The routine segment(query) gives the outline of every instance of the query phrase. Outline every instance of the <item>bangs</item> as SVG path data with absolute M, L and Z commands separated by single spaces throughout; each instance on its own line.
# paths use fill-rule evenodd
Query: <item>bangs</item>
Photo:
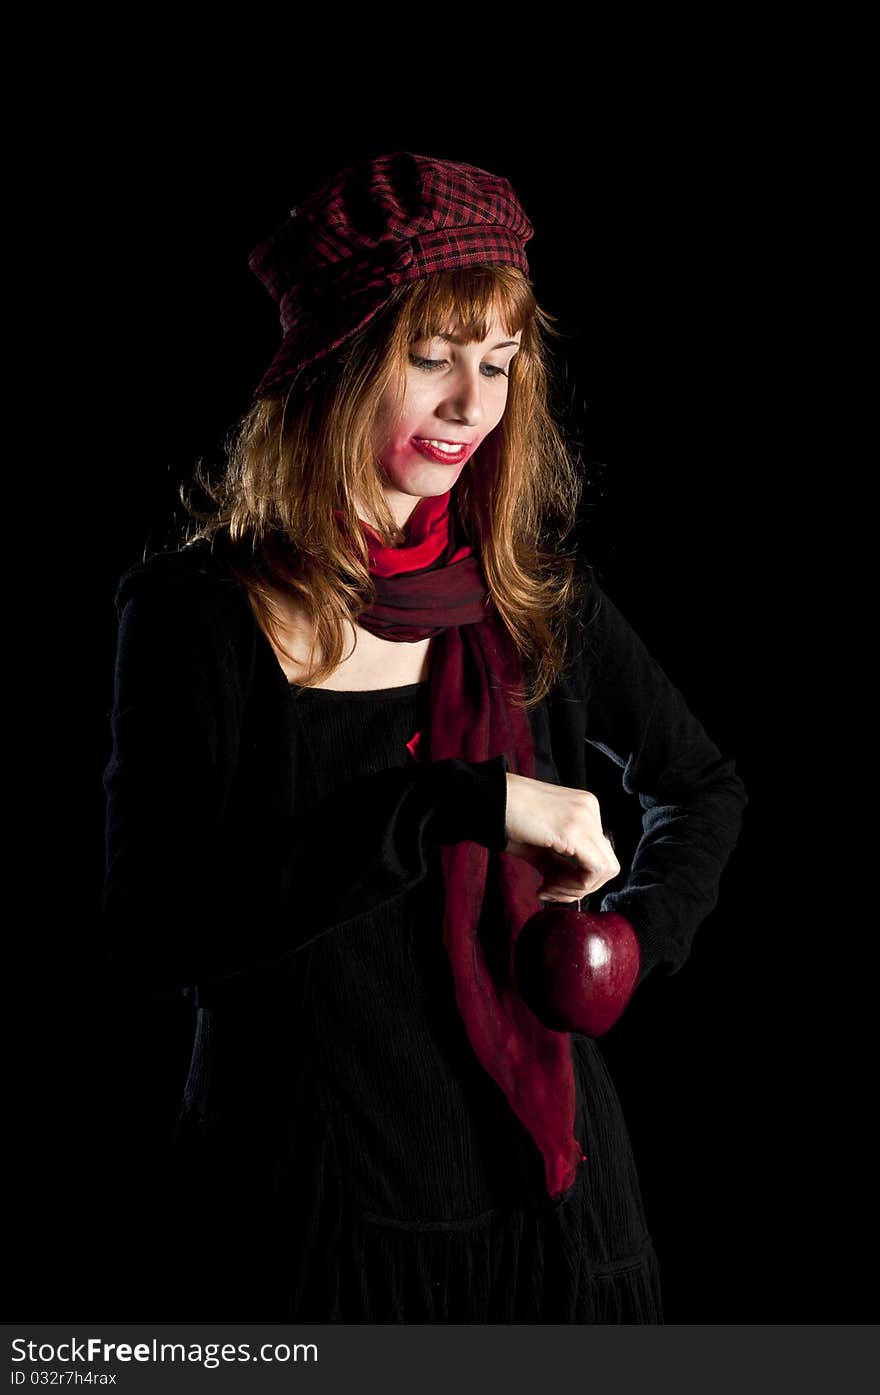
M 517 269 L 508 265 L 494 266 L 488 264 L 435 273 L 416 283 L 407 306 L 407 338 L 410 343 L 444 334 L 453 334 L 465 342 L 482 341 L 488 337 L 492 320 L 497 317 L 505 333 L 512 335 L 523 329 L 534 315 L 536 305 L 530 283 Z

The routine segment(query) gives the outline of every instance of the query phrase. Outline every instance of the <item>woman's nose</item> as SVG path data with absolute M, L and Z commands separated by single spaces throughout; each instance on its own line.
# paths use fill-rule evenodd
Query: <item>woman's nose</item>
M 482 385 L 475 374 L 462 374 L 450 389 L 443 405 L 443 411 L 454 415 L 455 419 L 474 424 L 480 423 L 483 416 Z

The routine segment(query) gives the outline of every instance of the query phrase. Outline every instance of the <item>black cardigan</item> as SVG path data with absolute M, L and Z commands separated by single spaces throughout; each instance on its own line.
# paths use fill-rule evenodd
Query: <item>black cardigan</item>
M 402 894 L 426 876 L 430 845 L 472 839 L 498 851 L 505 845 L 506 755 L 480 763 L 457 760 L 410 764 L 353 780 L 322 802 L 316 799 L 306 743 L 291 737 L 289 684 L 241 586 L 205 542 L 138 562 L 121 576 L 117 589 L 118 637 L 111 718 L 112 753 L 104 773 L 106 852 L 104 925 L 111 962 L 124 981 L 149 993 L 191 992 L 201 1006 L 228 980 L 276 963 L 353 918 Z M 535 741 L 536 777 L 587 789 L 586 746 L 595 747 L 622 769 L 623 788 L 641 802 L 643 831 L 623 885 L 603 897 L 601 907 L 625 914 L 636 930 L 642 954 L 640 981 L 656 966 L 675 973 L 687 959 L 695 933 L 717 903 L 721 874 L 738 838 L 747 796 L 732 759 L 725 759 L 620 611 L 592 578 L 575 626 L 569 664 L 550 695 L 528 714 Z M 302 814 L 290 816 L 294 789 Z

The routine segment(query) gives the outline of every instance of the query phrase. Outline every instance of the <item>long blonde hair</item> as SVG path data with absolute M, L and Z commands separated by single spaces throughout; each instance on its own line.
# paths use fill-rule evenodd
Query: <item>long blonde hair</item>
M 296 597 L 313 630 L 307 686 L 323 683 L 344 659 L 346 629 L 375 599 L 366 542 L 358 523 L 357 498 L 386 546 L 400 545 L 405 536 L 390 513 L 373 448 L 372 430 L 379 402 L 389 384 L 394 384 L 402 407 L 411 345 L 440 332 L 455 332 L 468 342 L 485 340 L 495 313 L 508 334 L 523 330 L 519 349 L 510 364 L 507 402 L 500 423 L 482 442 L 453 488 L 465 536 L 480 558 L 489 592 L 515 642 L 523 664 L 525 708 L 545 697 L 566 665 L 566 634 L 588 573 L 579 571 L 577 553 L 561 548 L 575 526 L 583 481 L 550 401 L 553 384 L 543 332 L 559 338 L 551 316 L 537 304 L 530 280 L 510 265 L 486 265 L 437 273 L 397 290 L 373 321 L 333 354 L 301 371 L 274 391 L 254 401 L 226 440 L 227 466 L 218 482 L 207 480 L 199 463 L 194 477 L 216 506 L 206 514 L 193 507 L 182 490 L 183 505 L 198 525 L 185 541 L 218 537 L 233 572 L 245 587 L 258 624 L 284 655 L 275 591 Z M 354 546 L 342 534 L 334 510 L 339 510 Z M 323 662 L 314 661 L 316 643 Z

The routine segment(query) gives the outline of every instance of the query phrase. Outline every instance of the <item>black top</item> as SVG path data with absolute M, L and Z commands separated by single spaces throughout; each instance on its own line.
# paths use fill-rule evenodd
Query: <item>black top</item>
M 190 1279 L 162 1317 L 172 1320 L 457 1321 L 657 1321 L 660 1305 L 657 1271 L 626 1128 L 597 1043 L 572 1035 L 578 1111 L 575 1131 L 589 1157 L 568 1195 L 548 1202 L 540 1153 L 472 1052 L 457 1007 L 441 932 L 441 844 L 473 837 L 496 855 L 505 844 L 506 760 L 415 762 L 405 746 L 426 717 L 427 684 L 357 694 L 289 685 L 239 586 L 210 551 L 198 546 L 139 563 L 122 577 L 117 595 L 120 623 L 112 717 L 113 751 L 104 776 L 107 804 L 105 923 L 120 983 L 130 991 L 188 991 L 197 1009 L 192 1063 L 181 1104 L 174 1178 L 175 1215 L 205 1258 L 195 1296 Z M 713 907 L 746 801 L 741 781 L 610 599 L 594 584 L 573 639 L 571 668 L 531 715 L 538 778 L 589 788 L 587 751 L 615 761 L 642 808 L 644 833 L 623 885 L 601 902 L 631 919 L 642 949 L 642 973 L 681 968 L 696 930 Z
M 293 956 L 313 938 L 339 928 L 353 915 L 397 896 L 425 877 L 430 846 L 472 838 L 493 850 L 505 846 L 506 760 L 421 762 L 370 773 L 327 801 L 317 800 L 315 769 L 301 732 L 289 723 L 290 687 L 265 634 L 259 629 L 242 587 L 205 542 L 136 563 L 120 579 L 115 598 L 119 624 L 111 727 L 113 747 L 104 775 L 106 830 L 105 924 L 116 965 L 132 987 L 159 991 L 197 985 L 200 990 Z M 621 612 L 594 579 L 570 637 L 568 664 L 549 697 L 530 711 L 538 778 L 589 789 L 592 761 L 609 759 L 620 768 L 623 788 L 641 804 L 643 831 L 624 884 L 603 896 L 600 908 L 617 910 L 631 921 L 639 938 L 643 978 L 656 967 L 673 974 L 687 961 L 694 935 L 717 902 L 721 875 L 738 838 L 747 797 L 732 758 L 724 757 Z M 309 894 L 320 868 L 321 896 Z M 343 867 L 336 848 L 347 849 Z

